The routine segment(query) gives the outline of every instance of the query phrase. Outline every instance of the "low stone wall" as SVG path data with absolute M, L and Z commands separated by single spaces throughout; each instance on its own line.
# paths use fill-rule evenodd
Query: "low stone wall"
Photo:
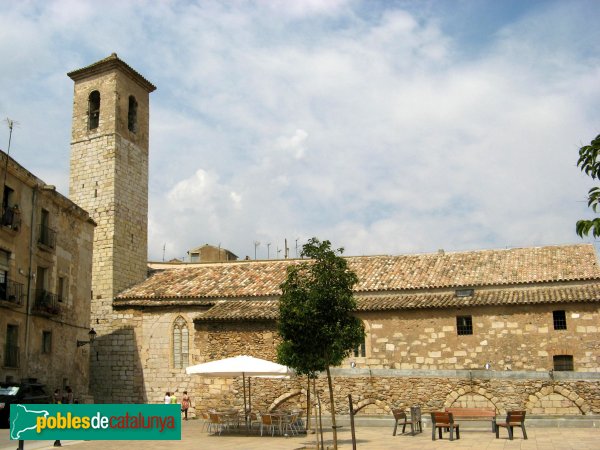
M 418 403 L 425 413 L 451 406 L 474 407 L 494 407 L 499 414 L 505 414 L 507 410 L 522 409 L 533 415 L 579 416 L 583 415 L 600 414 L 600 374 L 580 373 L 551 374 L 540 372 L 491 372 L 475 373 L 467 371 L 425 371 L 332 369 L 336 414 L 348 414 L 347 396 L 352 393 L 355 408 L 361 408 L 361 415 L 389 415 L 394 407 L 407 408 Z M 308 386 L 306 376 L 288 380 L 256 378 L 250 378 L 252 410 L 257 411 L 294 408 L 306 408 L 306 390 Z M 201 409 L 212 407 L 232 406 L 243 409 L 243 388 L 241 379 L 197 378 L 192 389 L 196 399 L 195 406 Z M 323 412 L 328 415 L 330 407 L 326 376 L 322 374 L 315 383 L 321 402 Z

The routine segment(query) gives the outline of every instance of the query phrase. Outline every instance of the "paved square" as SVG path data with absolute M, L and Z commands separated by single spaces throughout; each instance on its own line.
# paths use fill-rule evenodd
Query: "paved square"
M 506 430 L 502 430 L 501 439 L 496 439 L 493 433 L 479 429 L 461 429 L 461 439 L 450 442 L 446 433 L 443 440 L 431 441 L 431 431 L 428 427 L 423 433 L 415 436 L 405 435 L 392 436 L 393 427 L 358 427 L 356 431 L 357 439 L 357 450 L 383 450 L 398 448 L 411 450 L 456 449 L 493 449 L 556 450 L 561 449 L 600 450 L 600 428 L 527 428 L 529 440 L 523 440 L 519 429 L 515 429 L 515 437 L 513 441 L 508 440 Z M 292 450 L 315 446 L 315 435 L 286 437 L 276 436 L 246 436 L 238 433 L 232 434 L 212 435 L 203 430 L 202 424 L 198 419 L 182 423 L 182 441 L 63 441 L 63 447 L 68 447 L 74 450 L 135 450 L 139 449 L 150 450 L 166 449 L 189 450 Z M 343 427 L 339 433 L 339 449 L 352 449 L 349 427 Z M 0 430 L 0 450 L 16 450 L 17 442 L 8 440 L 8 430 Z M 25 450 L 52 449 L 52 442 L 44 441 L 30 441 L 25 444 Z M 331 445 L 331 433 L 324 433 L 326 444 Z

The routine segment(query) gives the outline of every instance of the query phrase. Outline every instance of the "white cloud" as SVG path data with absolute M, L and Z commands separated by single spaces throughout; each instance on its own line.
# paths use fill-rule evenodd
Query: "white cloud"
M 497 24 L 493 31 L 471 30 L 479 39 L 476 52 L 448 27 L 447 18 L 463 16 L 466 25 L 478 22 L 458 4 L 450 16 L 426 3 L 405 5 L 353 1 L 263 2 L 112 2 L 110 14 L 85 2 L 37 4 L 34 10 L 14 4 L 0 18 L 0 58 L 7 62 L 0 79 L 6 88 L 0 98 L 0 115 L 21 120 L 13 151 L 17 160 L 50 183 L 64 186 L 67 178 L 72 83 L 64 74 L 115 52 L 159 87 L 151 96 L 150 177 L 150 257 L 158 260 L 166 243 L 167 260 L 203 243 L 220 244 L 241 256 L 254 255 L 254 241 L 259 239 L 258 257 L 266 257 L 266 242 L 272 242 L 271 258 L 286 237 L 291 241 L 317 236 L 347 248 L 347 254 L 391 253 L 548 244 L 577 241 L 573 223 L 587 212 L 582 201 L 591 183 L 575 167 L 577 147 L 590 141 L 598 132 L 600 96 L 597 9 L 561 2 L 526 5 L 516 19 Z

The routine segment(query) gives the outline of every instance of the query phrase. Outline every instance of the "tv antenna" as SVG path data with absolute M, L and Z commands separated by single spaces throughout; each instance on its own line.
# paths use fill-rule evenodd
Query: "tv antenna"
M 9 129 L 9 137 L 7 151 L 7 155 L 4 175 L 3 184 L 3 191 L 5 190 L 6 184 L 6 180 L 7 176 L 8 168 L 10 153 L 11 144 L 13 128 L 17 125 L 18 125 L 18 122 L 13 120 L 9 118 L 6 118 L 5 120 Z
M 254 241 L 254 251 L 255 261 L 257 258 L 257 248 L 260 244 L 260 241 Z

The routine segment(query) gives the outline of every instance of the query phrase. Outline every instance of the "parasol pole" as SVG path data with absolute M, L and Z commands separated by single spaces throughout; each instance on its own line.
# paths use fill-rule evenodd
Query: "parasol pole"
M 247 421 L 246 410 L 247 406 L 246 399 L 246 389 L 245 376 L 245 372 L 242 372 L 243 378 L 243 387 L 244 405 L 244 413 L 246 426 L 247 428 Z
M 245 413 L 252 411 L 251 410 L 251 377 L 248 377 L 248 411 L 245 411 Z

